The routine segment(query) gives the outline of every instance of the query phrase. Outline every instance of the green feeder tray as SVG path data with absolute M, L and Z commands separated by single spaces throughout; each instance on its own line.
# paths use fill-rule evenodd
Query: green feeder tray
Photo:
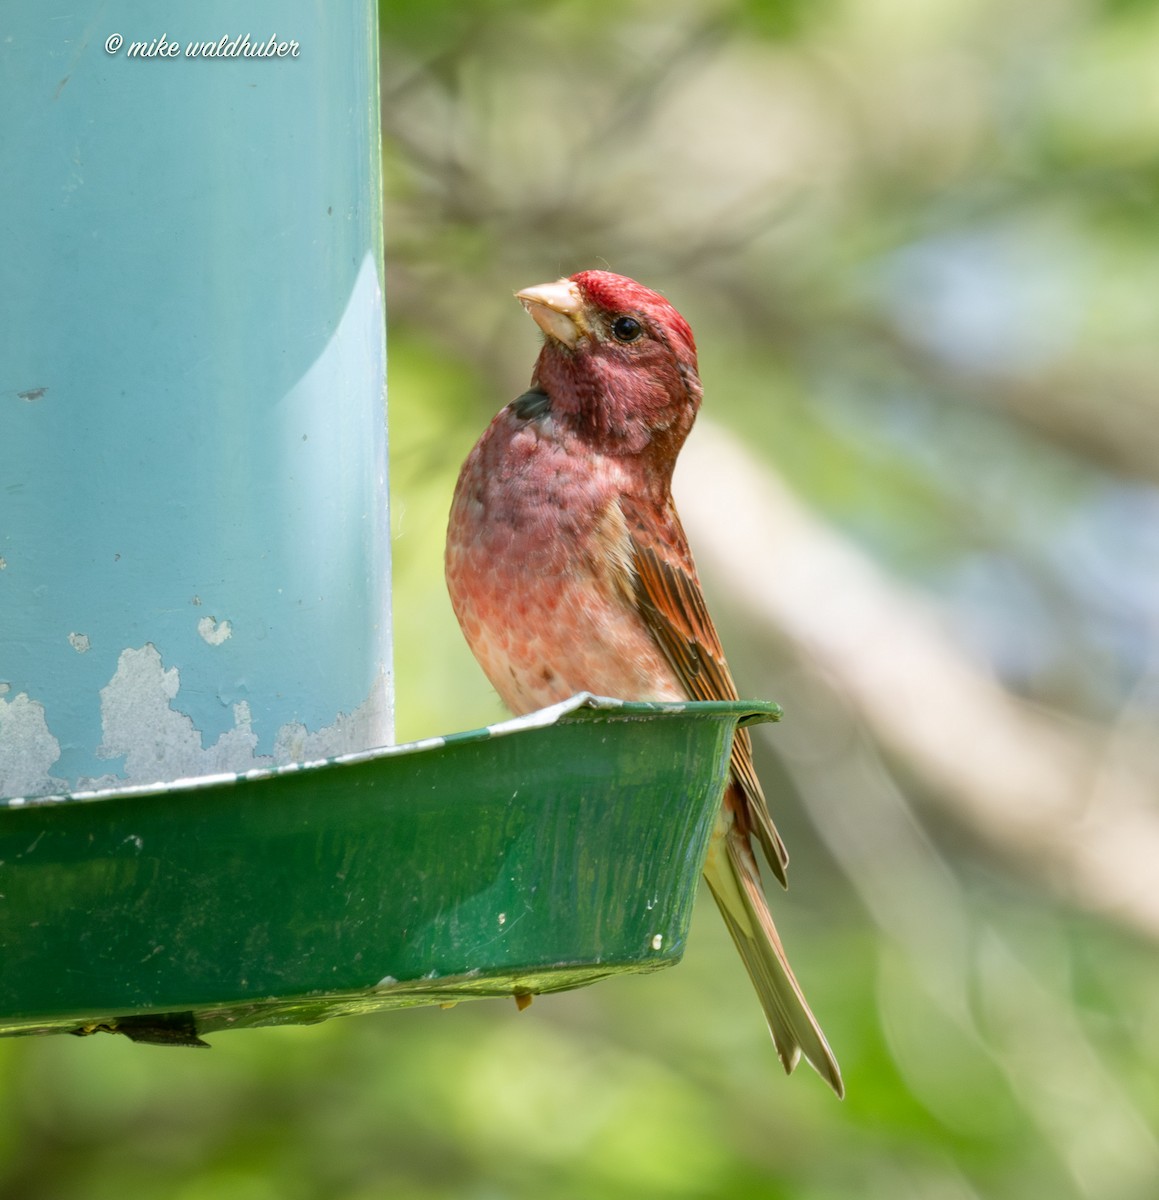
M 495 995 L 526 995 L 578 987 L 617 973 L 654 970 L 680 961 L 737 726 L 779 718 L 778 706 L 763 702 L 631 703 L 585 695 L 490 728 L 298 766 L 60 797 L 0 801 L 0 1035 L 113 1030 L 142 1041 L 196 1043 L 202 1033 L 257 1025 L 315 1022 L 337 1015 Z

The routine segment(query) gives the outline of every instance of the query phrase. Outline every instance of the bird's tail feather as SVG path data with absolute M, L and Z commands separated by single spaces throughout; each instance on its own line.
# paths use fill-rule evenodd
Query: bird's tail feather
M 802 1054 L 840 1098 L 845 1094 L 839 1066 L 791 970 L 765 898 L 755 858 L 744 837 L 731 829 L 723 835 L 724 855 L 715 846 L 706 867 L 706 879 L 761 1002 L 779 1056 L 788 1074 L 792 1072 Z

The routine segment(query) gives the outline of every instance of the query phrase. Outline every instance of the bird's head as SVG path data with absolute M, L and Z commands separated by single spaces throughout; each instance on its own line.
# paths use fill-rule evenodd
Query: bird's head
M 631 279 L 604 271 L 590 270 L 550 283 L 524 289 L 516 295 L 544 333 L 545 339 L 532 382 L 548 394 L 554 418 L 567 422 L 598 451 L 611 454 L 642 455 L 670 468 L 694 421 L 702 397 L 694 338 L 686 321 L 665 298 Z

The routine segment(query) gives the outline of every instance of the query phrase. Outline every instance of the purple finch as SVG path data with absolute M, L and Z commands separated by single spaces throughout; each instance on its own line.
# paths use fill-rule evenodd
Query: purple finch
M 675 460 L 694 422 L 702 397 L 694 340 L 688 324 L 664 298 L 630 279 L 601 271 L 588 271 L 516 294 L 546 336 L 528 391 L 499 411 L 461 470 L 451 510 L 446 551 L 446 576 L 454 610 L 476 659 L 506 705 L 519 715 L 586 690 L 630 700 L 669 701 L 736 699 L 737 692 L 707 608 L 670 489 Z M 705 877 L 759 997 L 780 1059 L 790 1073 L 802 1054 L 840 1096 L 844 1092 L 838 1065 L 793 975 L 767 905 L 752 843 L 755 839 L 782 885 L 788 861 L 755 773 L 749 733 L 736 731 L 727 785 L 705 865 Z

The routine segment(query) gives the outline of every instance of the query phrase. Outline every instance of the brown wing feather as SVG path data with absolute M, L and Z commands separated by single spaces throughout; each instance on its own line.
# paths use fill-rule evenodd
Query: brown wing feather
M 675 510 L 670 501 L 658 523 L 654 511 L 622 501 L 631 550 L 637 607 L 663 652 L 693 700 L 739 699 L 716 631 L 705 604 L 687 540 Z M 751 738 L 747 730 L 738 729 L 733 743 L 731 769 L 743 801 L 743 810 L 737 814 L 745 833 L 756 833 L 772 870 L 782 884 L 786 884 L 787 852 L 774 826 L 753 763 Z

